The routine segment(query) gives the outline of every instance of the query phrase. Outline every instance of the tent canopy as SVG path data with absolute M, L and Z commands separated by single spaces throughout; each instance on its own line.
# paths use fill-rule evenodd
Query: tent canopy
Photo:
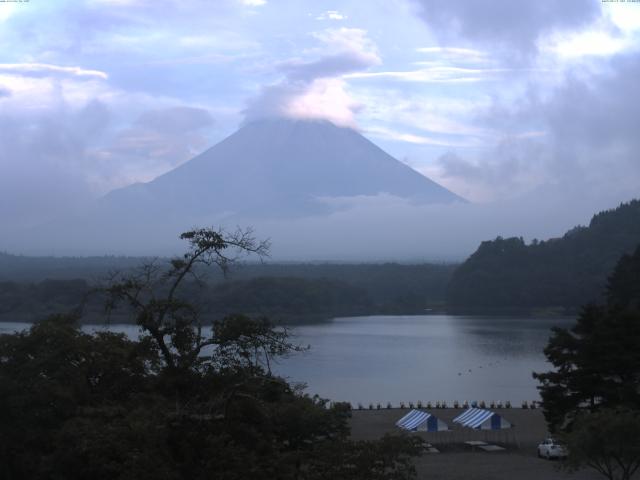
M 460 415 L 453 419 L 453 422 L 469 428 L 485 430 L 497 430 L 510 428 L 512 427 L 511 423 L 506 420 L 500 415 L 492 411 L 476 408 L 470 408 Z
M 449 429 L 447 424 L 429 413 L 419 410 L 411 410 L 409 413 L 396 422 L 396 426 L 403 429 L 411 431 L 418 431 L 435 432 Z

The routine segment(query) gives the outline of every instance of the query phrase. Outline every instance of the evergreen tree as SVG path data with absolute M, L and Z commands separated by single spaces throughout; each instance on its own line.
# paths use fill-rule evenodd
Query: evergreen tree
M 555 367 L 555 371 L 533 374 L 542 383 L 539 387 L 543 401 L 545 415 L 551 429 L 566 428 L 581 411 L 593 411 L 603 408 L 625 407 L 640 410 L 640 309 L 640 246 L 633 255 L 625 255 L 619 261 L 610 279 L 607 291 L 608 303 L 604 306 L 589 305 L 583 309 L 575 326 L 569 330 L 555 328 L 545 351 L 548 360 Z

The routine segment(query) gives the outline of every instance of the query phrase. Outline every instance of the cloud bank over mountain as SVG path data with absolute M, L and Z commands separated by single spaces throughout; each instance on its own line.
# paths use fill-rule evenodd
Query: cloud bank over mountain
M 361 106 L 350 97 L 346 90 L 346 82 L 342 79 L 343 75 L 366 70 L 381 63 L 375 44 L 368 38 L 365 30 L 350 28 L 340 28 L 314 33 L 314 37 L 321 42 L 321 47 L 317 49 L 318 58 L 311 61 L 307 61 L 295 59 L 279 64 L 277 69 L 284 76 L 274 84 L 262 88 L 258 96 L 250 100 L 245 112 L 245 122 L 268 118 L 325 119 L 342 126 L 356 127 L 355 114 Z

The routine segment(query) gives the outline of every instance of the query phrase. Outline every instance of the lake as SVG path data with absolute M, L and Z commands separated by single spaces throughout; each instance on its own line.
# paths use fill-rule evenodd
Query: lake
M 543 352 L 553 326 L 570 327 L 575 320 L 564 318 L 531 318 L 437 315 L 417 316 L 378 316 L 337 318 L 327 323 L 299 326 L 292 329 L 295 343 L 311 346 L 310 350 L 279 361 L 273 370 L 293 381 L 307 383 L 309 393 L 336 400 L 349 401 L 354 404 L 414 402 L 441 401 L 510 401 L 515 405 L 540 398 L 530 372 L 549 370 Z M 0 334 L 29 327 L 27 323 L 0 323 Z M 110 329 L 124 332 L 133 337 L 137 335 L 137 327 L 129 325 L 110 325 Z M 89 326 L 82 327 L 89 331 L 105 327 Z

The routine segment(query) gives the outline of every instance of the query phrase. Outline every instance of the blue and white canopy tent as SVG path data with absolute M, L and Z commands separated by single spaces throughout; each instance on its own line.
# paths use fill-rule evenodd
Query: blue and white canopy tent
M 499 430 L 512 428 L 512 424 L 505 419 L 500 415 L 494 412 L 488 410 L 477 408 L 470 408 L 452 420 L 453 422 L 461 425 L 461 426 L 479 430 Z
M 413 409 L 406 415 L 396 422 L 396 426 L 409 431 L 432 432 L 446 431 L 450 429 L 447 424 L 431 414 L 423 411 Z
M 484 441 L 489 440 L 489 437 L 493 437 L 493 441 L 503 441 L 508 444 L 510 435 L 515 445 L 519 446 L 514 427 L 515 425 L 506 420 L 503 416 L 493 411 L 477 408 L 470 408 L 453 419 L 454 423 L 478 432 L 482 430 L 484 437 Z

